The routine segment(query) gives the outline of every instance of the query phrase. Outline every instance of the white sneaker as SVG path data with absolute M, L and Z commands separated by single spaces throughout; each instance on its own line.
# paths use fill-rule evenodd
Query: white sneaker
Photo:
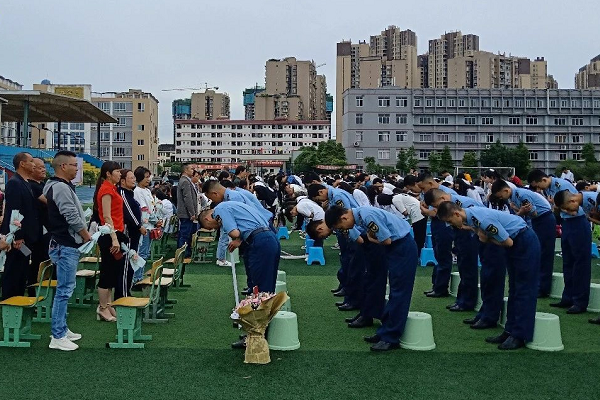
M 74 341 L 76 341 L 82 338 L 82 335 L 78 333 L 75 333 L 71 331 L 68 329 L 66 334 L 66 338 L 73 342 Z
M 217 260 L 216 263 L 217 266 L 224 267 L 231 267 L 232 265 L 229 261 L 225 260 Z
M 76 350 L 80 347 L 78 345 L 72 342 L 68 339 L 66 335 L 64 337 L 60 339 L 52 338 L 50 343 L 49 346 L 50 349 L 56 349 L 64 351 L 71 351 Z

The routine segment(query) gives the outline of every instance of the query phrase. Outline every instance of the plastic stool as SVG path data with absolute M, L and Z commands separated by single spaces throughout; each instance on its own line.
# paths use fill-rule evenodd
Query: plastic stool
M 308 252 L 307 265 L 311 265 L 315 262 L 318 262 L 321 266 L 325 265 L 325 261 L 323 249 L 322 247 L 309 247 Z
M 426 235 L 431 235 L 431 222 L 429 221 L 427 222 L 426 231 Z
M 533 340 L 525 345 L 526 347 L 531 349 L 543 351 L 560 351 L 564 349 L 562 341 L 559 317 L 557 315 L 548 313 L 537 312 L 535 318 L 535 322 Z
M 279 240 L 283 238 L 287 240 L 289 240 L 289 232 L 287 227 L 285 226 L 281 227 L 279 227 L 277 234 L 277 239 Z
M 297 316 L 294 312 L 280 311 L 273 317 L 270 323 L 268 337 L 269 349 L 274 350 L 280 350 L 284 351 L 295 350 L 301 346 L 298 337 L 298 331 Z
M 592 242 L 591 245 L 591 252 L 592 258 L 600 258 L 600 256 L 596 243 Z
M 433 248 L 432 240 L 432 236 L 430 235 L 426 235 L 425 246 L 423 247 L 428 248 Z
M 587 306 L 587 311 L 594 312 L 600 312 L 600 284 L 595 283 L 591 283 L 590 286 L 590 294 L 588 308 Z
M 434 341 L 431 315 L 423 312 L 409 312 L 408 317 L 404 331 L 400 339 L 400 347 L 412 350 L 418 350 L 422 351 L 435 349 L 436 346 Z
M 281 270 L 278 270 L 277 281 L 287 282 L 286 276 L 286 272 Z
M 562 294 L 564 290 L 564 278 L 563 273 L 558 273 L 554 272 L 552 276 L 552 283 L 550 296 L 551 298 L 560 299 L 562 298 Z
M 434 264 L 432 265 L 437 265 L 437 262 L 435 258 L 433 249 L 431 248 L 424 248 L 421 250 L 420 261 L 420 265 L 423 267 L 427 266 L 430 263 Z
M 305 254 L 308 254 L 308 250 L 310 247 L 314 247 L 314 240 L 307 237 L 305 240 Z
M 286 282 L 281 281 L 277 280 L 279 281 L 276 281 L 276 287 L 275 292 L 276 294 L 282 292 L 287 292 L 287 286 Z
M 449 294 L 453 297 L 457 297 L 458 290 L 460 282 L 460 277 L 459 272 L 452 272 L 451 274 L 450 283 L 450 287 Z
M 478 312 L 481 308 L 482 304 L 483 304 L 481 294 L 481 286 L 482 285 L 478 284 L 478 292 L 476 304 L 474 310 Z
M 503 307 L 501 311 L 500 322 L 500 324 L 499 325 L 504 328 L 507 320 L 507 313 L 508 301 L 508 297 L 504 297 L 503 302 Z
M 286 301 L 282 306 L 280 309 L 280 311 L 284 311 L 291 312 L 292 310 L 291 305 L 291 301 L 289 295 Z

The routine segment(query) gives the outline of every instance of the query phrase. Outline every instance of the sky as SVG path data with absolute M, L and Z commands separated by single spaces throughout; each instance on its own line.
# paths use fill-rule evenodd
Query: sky
M 418 54 L 426 53 L 429 40 L 451 31 L 480 35 L 480 49 L 532 58 L 543 56 L 548 62 L 548 70 L 558 81 L 560 88 L 574 88 L 574 73 L 600 52 L 600 45 L 597 38 L 600 4 L 599 0 L 540 0 L 491 2 L 476 0 L 369 1 L 352 0 L 288 1 L 255 0 L 251 1 L 151 0 L 0 0 L 0 75 L 20 83 L 27 89 L 44 79 L 59 84 L 90 84 L 96 92 L 123 91 L 134 88 L 150 92 L 159 100 L 159 143 L 172 143 L 171 103 L 174 99 L 190 97 L 192 91 L 162 91 L 166 89 L 217 87 L 231 96 L 231 119 L 243 119 L 242 90 L 255 84 L 264 85 L 265 60 L 293 56 L 301 60 L 309 59 L 323 65 L 317 72 L 326 76 L 329 93 L 335 93 L 336 43 L 343 40 L 367 40 L 390 25 L 415 31 L 418 39 Z

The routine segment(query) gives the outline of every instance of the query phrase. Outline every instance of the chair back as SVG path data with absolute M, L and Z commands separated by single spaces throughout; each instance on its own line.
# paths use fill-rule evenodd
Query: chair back
M 175 283 L 180 279 L 183 269 L 183 264 L 185 252 L 187 248 L 187 243 L 184 243 L 180 248 L 176 250 L 174 257 L 174 268 L 173 279 Z
M 151 281 L 152 283 L 149 294 L 150 302 L 153 303 L 157 301 L 160 294 L 160 285 L 162 277 L 163 265 L 163 257 L 157 260 L 152 263 L 151 274 Z
M 51 260 L 48 260 L 41 262 L 38 271 L 38 285 L 36 288 L 36 300 L 34 304 L 36 305 L 41 297 L 45 299 L 49 296 L 54 265 L 53 265 Z

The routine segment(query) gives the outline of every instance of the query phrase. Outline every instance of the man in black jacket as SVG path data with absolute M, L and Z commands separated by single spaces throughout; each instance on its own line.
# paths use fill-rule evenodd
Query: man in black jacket
M 6 257 L 2 287 L 2 300 L 15 296 L 22 296 L 25 290 L 31 250 L 40 238 L 40 225 L 37 201 L 27 180 L 31 177 L 34 172 L 35 165 L 33 157 L 28 152 L 20 152 L 13 157 L 13 165 L 16 172 L 6 184 L 5 197 L 5 215 L 0 229 L 0 233 L 6 235 L 10 232 L 11 216 L 13 210 L 18 210 L 24 217 L 21 223 L 21 228 L 15 232 L 12 251 L 8 252 Z

